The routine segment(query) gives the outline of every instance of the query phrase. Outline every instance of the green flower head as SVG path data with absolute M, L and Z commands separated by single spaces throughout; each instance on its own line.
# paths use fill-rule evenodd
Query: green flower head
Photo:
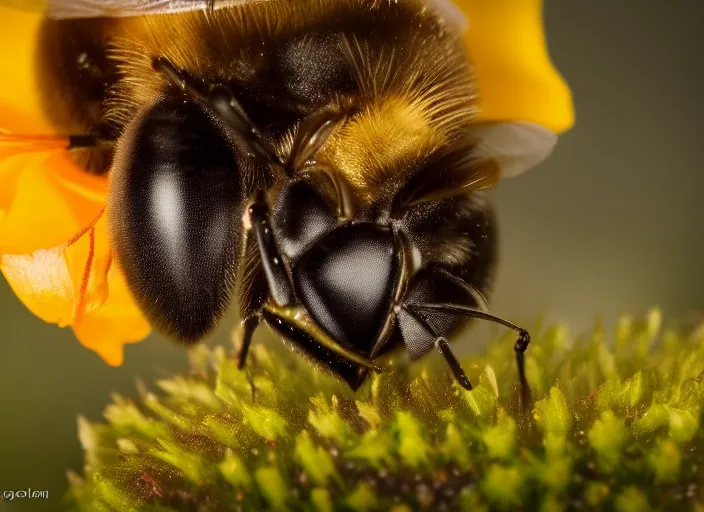
M 470 392 L 455 384 L 440 355 L 372 377 L 357 393 L 274 343 L 254 345 L 246 371 L 237 370 L 235 350 L 197 348 L 193 353 L 193 373 L 158 382 L 159 392 L 142 391 L 138 402 L 116 396 L 105 412 L 107 423 L 78 422 L 85 455 L 84 476 L 71 475 L 70 503 L 76 511 L 183 511 L 291 510 L 295 511 L 528 510 L 686 510 L 703 504 L 701 408 L 704 401 L 704 333 L 685 334 L 660 328 L 661 315 L 655 310 L 642 321 L 623 316 L 614 335 L 609 337 L 599 325 L 583 338 L 574 339 L 563 325 L 540 330 L 526 354 L 527 375 L 535 401 L 532 408 L 518 408 L 518 389 L 511 334 L 496 337 L 481 356 L 462 361 L 476 387 Z

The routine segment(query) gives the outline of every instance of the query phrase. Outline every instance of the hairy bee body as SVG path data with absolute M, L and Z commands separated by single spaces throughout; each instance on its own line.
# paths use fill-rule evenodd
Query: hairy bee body
M 215 325 L 228 306 L 238 281 L 240 310 L 245 321 L 256 315 L 356 389 L 370 368 L 368 363 L 404 343 L 414 359 L 423 355 L 461 322 L 457 311 L 426 311 L 424 316 L 400 306 L 409 303 L 457 304 L 478 309 L 491 284 L 496 256 L 494 220 L 489 205 L 477 190 L 494 183 L 499 176 L 495 165 L 475 166 L 471 133 L 476 113 L 472 66 L 454 29 L 422 0 L 274 0 L 160 15 L 86 19 L 46 19 L 42 31 L 38 66 L 45 85 L 42 98 L 48 115 L 59 131 L 112 142 L 78 150 L 77 157 L 87 172 L 110 175 L 109 209 L 115 250 L 136 300 L 153 324 L 185 343 L 199 340 Z M 245 118 L 283 172 L 275 172 L 226 127 L 226 123 L 183 92 L 189 89 L 204 97 L 220 88 L 237 100 L 230 126 Z M 278 252 L 267 262 L 266 251 L 280 251 L 293 286 L 276 295 Z M 296 325 L 289 305 L 302 303 L 312 318 Z M 346 254 L 359 248 L 351 264 L 326 259 L 330 249 Z M 250 206 L 256 191 L 265 191 L 271 213 Z M 355 284 L 317 275 L 323 267 L 331 275 L 347 269 Z M 255 236 L 247 224 L 262 221 Z M 275 244 L 264 236 L 270 228 L 276 236 Z M 358 244 L 350 249 L 344 242 L 347 236 Z
M 462 46 L 437 14 L 420 1 L 312 0 L 281 1 L 277 0 L 214 10 L 122 18 L 46 20 L 42 33 L 39 69 L 45 79 L 44 102 L 47 113 L 59 129 L 77 132 L 84 130 L 106 130 L 118 133 L 165 89 L 164 77 L 152 71 L 152 57 L 158 54 L 198 79 L 230 85 L 254 123 L 284 146 L 288 140 L 284 136 L 299 120 L 328 105 L 353 106 L 356 110 L 371 109 L 368 119 L 359 121 L 358 130 L 337 143 L 345 146 L 342 157 L 355 164 L 346 168 L 354 183 L 371 186 L 381 180 L 373 173 L 389 173 L 389 167 L 427 147 L 439 145 L 469 123 L 476 112 L 472 70 Z M 405 155 L 402 148 L 388 156 L 379 151 L 375 158 L 388 158 L 379 162 L 358 162 L 371 148 L 366 145 L 367 140 L 379 136 L 374 143 L 379 149 L 404 144 L 414 150 Z M 358 141 L 357 147 L 346 147 Z

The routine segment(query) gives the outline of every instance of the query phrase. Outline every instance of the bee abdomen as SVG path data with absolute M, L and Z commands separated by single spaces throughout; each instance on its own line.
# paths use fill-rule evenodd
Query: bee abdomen
M 236 261 L 239 252 L 242 198 L 240 163 L 228 141 L 203 110 L 196 104 L 176 98 L 159 102 L 140 117 L 121 139 L 110 182 L 108 213 L 110 217 L 112 242 L 129 286 L 141 308 L 156 327 L 173 337 L 185 342 L 197 342 L 214 326 L 227 309 L 233 290 Z
M 60 132 L 80 134 L 102 129 L 103 119 L 103 105 L 110 87 L 116 83 L 118 76 L 115 63 L 110 61 L 107 52 L 110 37 L 112 33 L 111 26 L 116 24 L 116 20 L 106 19 L 74 20 L 56 20 L 46 19 L 42 26 L 39 38 L 39 48 L 37 65 L 40 80 L 43 86 L 42 93 L 43 106 L 47 116 Z

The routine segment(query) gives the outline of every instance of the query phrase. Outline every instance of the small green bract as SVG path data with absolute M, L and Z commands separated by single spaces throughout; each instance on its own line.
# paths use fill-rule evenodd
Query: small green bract
M 193 353 L 193 374 L 158 382 L 159 393 L 142 391 L 138 403 L 117 396 L 106 411 L 107 424 L 79 420 L 79 433 L 85 452 L 84 476 L 70 474 L 69 508 L 78 511 L 237 511 L 282 510 L 320 512 L 337 511 L 379 511 L 590 510 L 601 508 L 623 512 L 654 510 L 704 510 L 704 436 L 700 427 L 704 397 L 704 331 L 661 330 L 661 314 L 655 309 L 644 320 L 622 317 L 613 336 L 598 325 L 587 335 L 574 339 L 563 325 L 536 329 L 525 359 L 534 400 L 533 407 L 519 411 L 512 333 L 496 337 L 481 355 L 462 362 L 476 388 L 469 392 L 456 385 L 442 359 L 436 355 L 373 377 L 356 393 L 271 340 L 254 344 L 246 372 L 237 370 L 235 350 L 198 348 Z

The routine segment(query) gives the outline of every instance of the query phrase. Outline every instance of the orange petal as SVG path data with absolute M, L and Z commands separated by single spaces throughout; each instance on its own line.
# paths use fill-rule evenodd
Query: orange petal
M 48 249 L 40 249 L 28 254 L 8 254 L 0 255 L 0 269 L 18 297 L 34 314 L 47 322 L 65 326 L 73 324 L 78 315 L 88 306 L 92 309 L 99 307 L 107 295 L 105 279 L 107 263 L 111 257 L 106 235 L 101 234 L 106 230 L 104 221 L 99 224 L 101 246 L 96 248 L 96 231 L 95 222 L 88 225 L 70 241 Z
M 73 326 L 75 333 L 82 344 L 98 353 L 110 365 L 120 365 L 123 358 L 123 344 L 142 340 L 151 329 L 132 300 L 118 266 L 112 262 L 105 220 L 101 219 L 92 229 L 85 230 L 104 208 L 108 180 L 86 174 L 75 167 L 64 150 L 0 158 L 0 269 L 17 295 L 32 312 L 47 322 Z M 0 127 L 19 134 L 54 133 L 42 110 L 35 64 L 38 31 L 41 23 L 41 1 L 32 1 L 36 12 L 24 12 L 0 6 L 0 53 L 3 57 L 3 65 L 0 69 Z M 16 146 L 0 152 L 0 157 L 16 154 Z M 16 4 L 25 8 L 29 5 L 26 0 L 17 0 Z M 30 146 L 25 149 L 41 149 Z
M 114 263 L 109 270 L 107 278 L 109 293 L 107 300 L 99 309 L 84 314 L 76 323 L 73 328 L 78 339 L 84 346 L 96 352 L 108 364 L 112 366 L 118 366 L 122 364 L 124 356 L 124 344 L 141 341 L 150 333 L 150 326 L 134 302 L 124 280 L 123 275 L 118 265 Z
M 44 321 L 62 326 L 72 325 L 79 341 L 88 348 L 95 351 L 109 364 L 114 366 L 122 364 L 123 344 L 142 340 L 149 333 L 150 327 L 133 301 L 118 267 L 112 261 L 105 215 L 94 224 L 90 225 L 69 243 L 48 249 L 40 249 L 28 255 L 0 255 L 0 269 L 15 293 L 30 310 Z
M 0 254 L 29 254 L 39 249 L 49 249 L 65 243 L 92 221 L 104 207 L 107 185 L 107 179 L 90 175 L 77 169 L 64 150 L 44 153 L 30 153 L 12 157 L 0 162 Z
M 466 43 L 476 67 L 482 121 L 526 121 L 536 123 L 559 134 L 569 129 L 574 123 L 574 112 L 571 93 L 568 86 L 551 61 L 547 46 L 543 24 L 543 0 L 454 0 L 468 18 L 469 25 L 466 35 Z

